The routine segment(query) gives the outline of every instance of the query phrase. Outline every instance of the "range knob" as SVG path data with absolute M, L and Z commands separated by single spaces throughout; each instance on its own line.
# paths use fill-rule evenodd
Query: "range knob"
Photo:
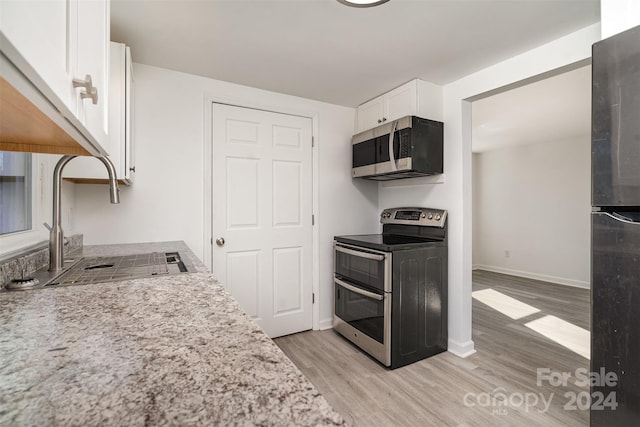
M 426 213 L 423 212 L 421 215 L 421 218 L 424 218 L 422 219 L 426 218 Z
M 429 213 L 428 218 L 430 220 L 434 219 L 433 218 L 433 214 L 431 213 Z
M 436 214 L 435 218 L 438 222 L 441 218 L 441 215 L 440 214 Z

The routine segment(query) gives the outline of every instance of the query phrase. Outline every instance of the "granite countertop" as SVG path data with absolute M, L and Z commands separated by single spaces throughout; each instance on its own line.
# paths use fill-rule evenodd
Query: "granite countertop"
M 82 255 L 91 256 L 141 253 L 152 251 L 176 250 L 192 259 L 196 272 L 126 281 L 0 293 L 0 425 L 344 425 L 344 421 L 284 354 L 239 307 L 235 301 L 182 242 L 151 244 L 85 247 Z

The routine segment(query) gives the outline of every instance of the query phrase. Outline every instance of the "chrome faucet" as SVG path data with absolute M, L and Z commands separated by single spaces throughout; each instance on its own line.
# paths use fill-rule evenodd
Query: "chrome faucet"
M 54 170 L 53 187 L 53 224 L 50 228 L 47 223 L 43 224 L 50 230 L 49 251 L 49 271 L 57 271 L 62 269 L 64 264 L 64 256 L 63 251 L 64 237 L 61 225 L 61 197 L 62 171 L 66 164 L 77 156 L 66 155 L 62 157 L 57 163 Z M 108 157 L 96 157 L 106 166 L 109 178 L 110 198 L 112 204 L 119 204 L 119 189 L 115 167 Z

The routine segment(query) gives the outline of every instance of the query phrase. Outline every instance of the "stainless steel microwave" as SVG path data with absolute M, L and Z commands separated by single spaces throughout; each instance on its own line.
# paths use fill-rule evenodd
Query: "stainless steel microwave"
M 352 139 L 352 176 L 375 180 L 388 180 L 423 176 L 443 173 L 443 123 L 414 116 L 407 116 L 402 118 L 354 135 Z

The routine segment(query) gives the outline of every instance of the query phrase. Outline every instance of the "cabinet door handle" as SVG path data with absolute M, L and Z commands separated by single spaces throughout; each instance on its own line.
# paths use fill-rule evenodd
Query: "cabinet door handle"
M 91 99 L 93 105 L 96 105 L 98 101 L 98 93 L 96 88 L 92 87 L 90 90 L 81 92 L 80 96 L 82 100 L 83 99 Z
M 84 80 L 76 78 L 73 79 L 73 87 L 76 88 L 85 88 L 88 92 L 93 87 L 91 75 L 86 75 Z
M 90 75 L 86 75 L 84 80 L 80 79 L 73 79 L 73 88 L 81 88 L 85 89 L 80 93 L 80 99 L 92 99 L 92 104 L 96 105 L 98 101 L 98 92 L 96 87 L 92 83 L 92 79 Z

